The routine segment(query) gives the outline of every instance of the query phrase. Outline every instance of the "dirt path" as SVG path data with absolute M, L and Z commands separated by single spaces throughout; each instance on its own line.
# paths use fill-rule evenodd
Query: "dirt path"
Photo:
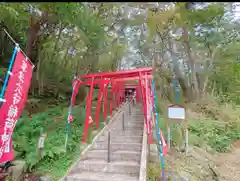
M 237 148 L 231 153 L 224 154 L 220 155 L 217 159 L 218 163 L 217 162 L 218 171 L 220 175 L 220 180 L 223 181 L 239 181 L 240 179 L 240 147 L 238 148 Z

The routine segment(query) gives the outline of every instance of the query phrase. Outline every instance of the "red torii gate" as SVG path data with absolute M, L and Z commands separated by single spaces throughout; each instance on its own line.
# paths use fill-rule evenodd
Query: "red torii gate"
M 105 121 L 107 117 L 107 110 L 108 90 L 108 86 L 111 85 L 111 97 L 109 109 L 110 116 L 112 113 L 112 108 L 116 109 L 124 100 L 123 90 L 127 87 L 132 87 L 136 88 L 136 101 L 140 101 L 141 96 L 142 97 L 145 120 L 145 123 L 147 127 L 149 138 L 149 143 L 153 144 L 152 137 L 151 122 L 148 115 L 147 104 L 147 91 L 151 85 L 149 79 L 152 80 L 152 68 L 140 68 L 140 69 L 120 71 L 114 72 L 103 72 L 95 74 L 87 74 L 80 77 L 76 77 L 73 82 L 73 92 L 71 100 L 71 104 L 74 105 L 75 101 L 75 98 L 77 94 L 81 84 L 85 85 L 90 86 L 90 89 L 86 101 L 86 119 L 84 125 L 84 130 L 82 138 L 82 142 L 86 142 L 86 138 L 88 133 L 89 124 L 91 124 L 89 120 L 91 113 L 91 108 L 93 91 L 94 85 L 98 85 L 99 89 L 98 94 L 98 100 L 96 112 L 96 116 L 94 122 L 97 129 L 99 126 L 99 115 L 101 107 L 101 102 L 103 98 L 104 116 Z M 125 84 L 123 83 L 130 80 L 134 80 L 138 81 L 138 84 Z

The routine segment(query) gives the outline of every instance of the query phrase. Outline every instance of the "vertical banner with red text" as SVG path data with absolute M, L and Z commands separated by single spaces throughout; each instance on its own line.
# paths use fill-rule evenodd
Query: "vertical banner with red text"
M 26 103 L 32 77 L 33 65 L 27 59 L 20 50 L 17 53 L 15 60 L 8 83 L 4 98 L 7 101 L 2 104 L 0 111 L 0 164 L 14 159 L 14 154 L 12 148 L 12 134 L 17 121 L 20 117 L 24 108 L 25 103 Z

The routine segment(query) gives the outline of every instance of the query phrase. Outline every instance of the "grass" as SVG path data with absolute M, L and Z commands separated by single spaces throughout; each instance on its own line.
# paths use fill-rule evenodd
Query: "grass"
M 189 138 L 189 146 L 193 145 L 202 148 L 206 149 L 210 147 L 212 152 L 226 152 L 230 151 L 232 143 L 237 140 L 240 140 L 240 114 L 239 107 L 226 104 L 219 104 L 216 102 L 209 104 L 201 104 L 201 106 L 204 106 L 204 111 L 201 109 L 195 109 L 194 115 L 198 114 L 197 110 L 200 110 L 200 114 L 204 116 L 202 116 L 189 118 L 188 122 Z M 171 126 L 172 140 L 173 145 L 177 145 L 178 146 L 182 144 L 184 138 L 182 136 L 180 123 L 179 125 L 176 121 L 171 121 L 167 120 L 167 110 L 169 103 L 161 99 L 161 102 L 157 102 L 157 106 L 160 111 L 159 117 L 160 123 L 160 127 L 166 138 L 167 138 L 166 124 L 168 123 Z M 161 169 L 159 165 L 154 163 L 148 163 L 148 181 L 154 181 L 156 176 L 159 178 Z M 208 115 L 211 111 L 211 116 Z
M 218 152 L 228 152 L 230 149 L 233 142 L 240 139 L 240 123 L 238 122 L 218 122 L 210 120 L 206 120 L 202 121 L 198 121 L 200 122 L 192 121 L 191 120 L 189 127 L 190 137 L 196 138 L 192 142 L 193 145 L 200 146 L 199 141 L 203 143 L 204 142 L 208 145 L 214 150 Z
M 157 180 L 160 180 L 161 171 L 159 165 L 155 163 L 151 162 L 149 162 L 148 165 L 147 180 L 148 181 L 156 181 L 155 178 L 157 178 Z
M 204 107 L 205 112 L 201 109 L 194 109 L 196 114 L 194 114 L 190 117 L 188 115 L 189 144 L 200 147 L 207 145 L 211 147 L 214 151 L 221 152 L 226 152 L 230 150 L 231 144 L 235 141 L 240 139 L 240 109 L 236 106 L 225 104 L 218 104 L 216 99 L 212 99 L 214 100 L 201 101 L 201 105 L 203 105 L 199 107 Z M 167 120 L 167 110 L 169 103 L 163 100 L 161 102 L 157 101 L 157 106 L 160 111 L 159 118 L 160 122 L 160 126 L 166 138 L 167 137 L 166 124 L 168 123 L 171 128 L 172 137 L 172 141 L 174 145 L 181 145 L 184 138 L 182 136 L 182 128 L 178 121 L 171 121 Z M 218 119 L 214 119 L 208 115 L 209 111 L 207 110 L 211 110 L 212 114 L 217 115 Z M 196 118 L 197 110 L 200 110 L 201 118 Z M 189 109 L 196 105 L 191 104 Z

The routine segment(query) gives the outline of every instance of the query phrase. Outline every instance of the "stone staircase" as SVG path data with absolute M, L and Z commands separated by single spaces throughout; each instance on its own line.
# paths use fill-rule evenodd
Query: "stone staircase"
M 129 107 L 128 105 L 123 108 L 124 109 L 108 126 L 105 131 L 102 132 L 92 145 L 90 149 L 85 152 L 81 157 L 79 162 L 75 164 L 69 172 L 68 175 L 61 179 L 63 181 L 139 181 L 140 175 L 140 169 L 141 165 L 144 124 L 143 114 L 140 110 L 139 105 L 131 106 L 131 111 L 129 111 Z

